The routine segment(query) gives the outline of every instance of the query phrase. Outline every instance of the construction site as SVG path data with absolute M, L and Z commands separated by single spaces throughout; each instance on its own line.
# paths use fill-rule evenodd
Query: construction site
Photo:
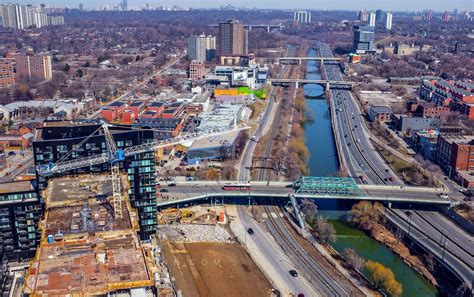
M 104 294 L 126 296 L 152 296 L 155 291 L 155 279 L 159 279 L 159 268 L 154 261 L 153 248 L 142 246 L 137 235 L 138 228 L 137 214 L 131 207 L 127 196 L 128 182 L 125 175 L 121 176 L 122 192 L 122 215 L 117 216 L 112 205 L 112 183 L 109 175 L 82 175 L 74 177 L 51 178 L 45 193 L 45 218 L 41 224 L 42 238 L 40 245 L 28 271 L 23 292 L 32 296 L 62 296 L 66 295 L 79 296 L 104 295 Z
M 272 286 L 247 253 L 246 249 L 236 241 L 234 235 L 229 231 L 228 224 L 229 220 L 226 213 L 225 206 L 196 206 L 178 209 L 173 208 L 165 210 L 158 214 L 158 218 L 160 225 L 159 231 L 160 245 L 163 252 L 164 261 L 168 266 L 174 281 L 175 290 L 179 296 L 270 296 Z

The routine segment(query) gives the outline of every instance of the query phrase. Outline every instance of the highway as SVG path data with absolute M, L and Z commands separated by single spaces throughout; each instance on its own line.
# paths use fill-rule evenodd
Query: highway
M 387 184 L 402 185 L 403 183 L 386 164 L 370 142 L 365 122 L 351 93 L 344 90 L 331 90 L 332 99 L 330 103 L 335 104 L 336 111 L 337 133 L 339 134 L 348 172 L 354 177 L 363 176 L 364 183 L 377 184 Z M 463 278 L 472 289 L 472 256 L 464 252 L 472 250 L 472 240 L 467 240 L 458 226 L 451 222 L 447 223 L 448 219 L 439 212 L 432 212 L 418 211 L 412 216 L 414 229 L 424 235 L 417 237 L 417 241 L 426 248 L 434 249 L 436 255 L 443 255 L 442 250 L 446 249 L 447 253 L 457 259 L 449 262 Z M 342 75 L 338 65 L 333 62 L 326 62 L 325 66 L 328 80 L 342 80 Z M 391 221 L 398 223 L 403 220 L 407 223 L 407 215 L 400 215 L 400 211 L 388 209 L 387 215 L 392 218 L 398 218 Z M 333 57 L 332 53 L 327 45 L 321 44 L 319 48 L 321 56 Z M 448 238 L 447 245 L 441 247 L 435 243 L 441 237 Z M 470 266 L 467 270 L 460 263 L 466 263 Z M 419 240 L 423 237 L 427 240 Z M 449 256 L 444 260 L 450 260 Z M 465 273 L 470 269 L 471 273 Z M 444 228 L 433 228 L 436 226 Z

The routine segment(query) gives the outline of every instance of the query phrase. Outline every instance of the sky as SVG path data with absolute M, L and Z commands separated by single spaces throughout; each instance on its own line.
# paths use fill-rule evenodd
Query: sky
M 460 10 L 474 10 L 474 0 L 294 0 L 290 1 L 286 0 L 240 0 L 236 1 L 228 0 L 128 0 L 129 7 L 139 7 L 143 6 L 147 3 L 152 4 L 157 6 L 162 5 L 168 6 L 179 5 L 183 7 L 200 8 L 215 8 L 226 4 L 230 4 L 237 7 L 260 8 L 291 9 L 303 8 L 306 9 L 323 9 L 356 10 L 366 9 L 371 10 L 380 9 L 392 11 L 414 11 L 428 9 L 432 9 L 437 11 L 452 10 L 456 8 Z M 93 9 L 106 4 L 117 5 L 121 0 L 40 0 L 0 0 L 0 4 L 10 2 L 24 4 L 34 4 L 45 3 L 52 7 L 63 7 L 66 5 L 70 7 L 78 7 L 79 3 L 83 4 L 85 8 Z

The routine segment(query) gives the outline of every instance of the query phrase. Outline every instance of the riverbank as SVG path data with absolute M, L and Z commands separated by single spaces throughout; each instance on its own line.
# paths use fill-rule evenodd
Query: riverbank
M 393 270 L 398 281 L 402 283 L 404 290 L 402 296 L 407 297 L 411 296 L 430 297 L 436 296 L 437 292 L 435 279 L 424 266 L 418 265 L 423 262 L 415 256 L 411 255 L 408 247 L 398 243 L 394 234 L 384 227 L 376 232 L 374 236 L 361 230 L 350 227 L 348 222 L 343 221 L 338 217 L 336 222 L 332 221 L 335 226 L 337 241 L 330 244 L 339 254 L 346 248 L 350 248 L 366 259 L 379 262 Z M 318 85 L 308 84 L 304 86 L 306 99 L 306 107 L 313 115 L 314 120 L 304 124 L 305 143 L 310 155 L 308 167 L 310 175 L 317 176 L 339 176 L 340 167 L 329 110 L 329 105 L 324 88 Z M 308 61 L 306 79 L 321 79 L 319 63 L 315 61 Z M 316 56 L 316 50 L 308 50 L 308 56 Z
M 428 280 L 433 286 L 438 286 L 438 282 L 428 269 L 425 266 L 421 259 L 416 256 L 411 254 L 409 248 L 390 231 L 383 225 L 379 223 L 375 223 L 370 231 L 366 231 L 370 236 L 388 248 L 396 254 L 409 266 L 417 272 Z

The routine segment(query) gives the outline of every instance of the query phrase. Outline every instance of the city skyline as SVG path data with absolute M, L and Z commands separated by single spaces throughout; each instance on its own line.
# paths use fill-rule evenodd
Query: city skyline
M 449 2 L 441 0 L 427 1 L 428 0 L 417 1 L 401 0 L 396 2 L 382 3 L 375 0 L 365 0 L 356 2 L 348 0 L 340 0 L 334 1 L 324 0 L 316 2 L 311 0 L 298 0 L 290 3 L 284 2 L 276 2 L 268 0 L 260 1 L 256 6 L 255 2 L 246 0 L 240 1 L 218 1 L 204 0 L 199 2 L 192 0 L 170 1 L 172 0 L 159 1 L 133 0 L 128 2 L 129 7 L 140 7 L 148 4 L 156 6 L 168 6 L 177 5 L 192 8 L 217 8 L 223 5 L 229 4 L 237 7 L 256 8 L 293 9 L 327 10 L 357 10 L 366 9 L 370 10 L 381 9 L 393 11 L 417 11 L 427 9 L 432 9 L 438 11 L 451 10 L 455 9 L 464 10 L 473 10 L 472 2 L 468 0 L 454 0 Z M 99 3 L 92 0 L 74 0 L 68 2 L 68 7 L 77 7 L 82 3 L 86 9 L 94 9 L 106 5 L 119 5 L 121 1 L 102 1 Z M 21 0 L 17 1 L 11 1 L 12 3 L 27 4 L 38 4 L 43 3 L 55 7 L 65 7 L 64 2 L 60 0 L 38 1 L 40 0 Z

